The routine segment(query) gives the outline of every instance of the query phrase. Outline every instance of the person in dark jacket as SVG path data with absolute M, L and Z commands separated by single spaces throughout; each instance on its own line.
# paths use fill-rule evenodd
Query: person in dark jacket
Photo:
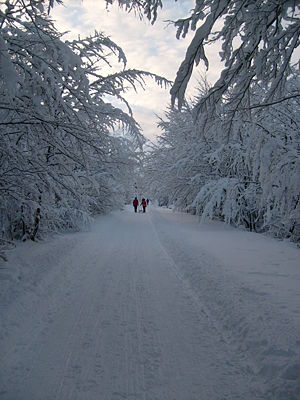
M 145 199 L 143 198 L 141 202 L 141 204 L 143 208 L 143 213 L 145 213 L 146 212 L 146 208 L 147 204 Z
M 137 197 L 135 197 L 133 201 L 134 212 L 136 213 L 137 212 L 137 208 L 139 204 Z

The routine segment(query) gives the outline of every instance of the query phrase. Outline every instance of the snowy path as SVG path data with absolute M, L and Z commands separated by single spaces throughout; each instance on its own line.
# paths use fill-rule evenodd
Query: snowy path
M 282 243 L 253 234 L 242 232 L 216 224 L 201 227 L 193 217 L 150 208 L 146 215 L 133 214 L 131 209 L 97 219 L 90 232 L 58 237 L 47 243 L 24 243 L 12 254 L 8 265 L 0 270 L 0 282 L 4 288 L 1 294 L 0 369 L 0 398 L 4 400 L 120 400 L 252 400 L 261 399 L 300 400 L 300 281 L 299 250 Z

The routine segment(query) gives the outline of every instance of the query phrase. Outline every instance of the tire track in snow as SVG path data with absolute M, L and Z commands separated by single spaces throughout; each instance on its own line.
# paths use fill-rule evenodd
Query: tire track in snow
M 212 327 L 215 343 L 219 343 L 224 352 L 225 366 L 233 376 L 239 376 L 241 373 L 244 377 L 244 384 L 248 391 L 244 393 L 244 398 L 265 400 L 264 396 L 259 388 L 262 387 L 262 383 L 259 384 L 255 383 L 253 384 L 250 382 L 257 378 L 258 367 L 254 359 L 239 348 L 236 342 L 236 338 L 229 330 L 225 330 L 221 322 L 214 315 L 210 309 L 201 298 L 201 292 L 196 292 L 188 279 L 184 275 L 174 256 L 163 243 L 165 239 L 162 232 L 160 234 L 154 222 L 157 210 L 151 216 L 151 223 L 153 231 L 162 250 L 168 260 L 170 269 L 176 277 L 191 300 L 198 313 L 200 322 L 203 322 L 203 316 L 211 331 Z M 207 264 L 207 256 L 204 252 L 205 259 L 198 260 L 200 264 Z M 184 253 L 185 263 L 189 263 L 189 255 Z M 175 246 L 180 244 L 176 242 Z
M 62 254 L 58 264 L 50 268 L 48 274 L 42 275 L 34 294 L 27 292 L 15 302 L 15 311 L 19 306 L 19 299 L 24 301 L 24 317 L 17 310 L 15 320 L 20 329 L 19 334 L 13 327 L 14 318 L 8 319 L 12 334 L 11 340 L 1 339 L 1 343 L 12 344 L 17 337 L 17 352 L 7 349 L 1 381 L 5 383 L 6 393 L 2 394 L 3 400 L 122 400 L 265 400 L 256 384 L 254 368 L 247 352 L 243 352 L 242 345 L 243 331 L 236 346 L 236 336 L 231 334 L 231 327 L 225 329 L 223 324 L 227 317 L 220 318 L 220 310 L 228 310 L 231 300 L 230 295 L 225 305 L 217 304 L 223 298 L 216 291 L 218 287 L 211 278 L 212 260 L 201 253 L 199 264 L 202 282 L 196 282 L 196 290 L 189 278 L 199 278 L 189 273 L 198 266 L 190 255 L 187 243 L 176 244 L 168 243 L 170 233 L 175 226 L 157 223 L 155 214 L 137 215 L 127 211 L 100 218 L 95 224 L 91 231 L 78 236 L 77 245 L 66 254 Z M 219 284 L 223 274 L 216 276 Z M 241 326 L 245 326 L 245 321 L 237 322 Z
M 299 370 L 299 358 L 297 354 L 298 349 L 292 346 L 292 342 L 288 339 L 290 333 L 293 340 L 297 340 L 297 328 L 293 320 L 276 308 L 276 296 L 271 297 L 262 290 L 263 286 L 259 285 L 260 290 L 250 285 L 247 279 L 247 270 L 243 270 L 243 275 L 239 273 L 229 266 L 217 260 L 206 252 L 201 243 L 205 231 L 201 230 L 195 219 L 185 219 L 183 225 L 180 216 L 155 211 L 152 215 L 160 240 L 173 261 L 175 270 L 179 272 L 179 276 L 188 286 L 204 308 L 217 330 L 225 340 L 227 346 L 236 356 L 236 367 L 241 366 L 251 381 L 251 386 L 254 392 L 253 398 L 276 400 L 296 399 L 300 389 L 300 380 L 297 388 L 297 380 L 296 375 Z M 282 314 L 281 318 L 277 317 L 278 312 Z M 281 337 L 286 328 L 285 337 Z M 252 270 L 250 266 L 248 274 Z M 226 235 L 225 229 L 222 234 Z

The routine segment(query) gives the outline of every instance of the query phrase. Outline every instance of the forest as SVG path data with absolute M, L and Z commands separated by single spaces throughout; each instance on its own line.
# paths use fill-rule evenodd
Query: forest
M 128 87 L 143 88 L 146 76 L 152 78 L 158 85 L 169 88 L 171 82 L 153 73 L 126 68 L 126 56 L 120 47 L 107 36 L 97 31 L 88 37 L 67 42 L 50 18 L 54 0 L 8 0 L 1 3 L 0 104 L 0 215 L 2 244 L 18 240 L 35 239 L 37 234 L 82 229 L 94 215 L 122 207 L 134 193 L 134 181 L 142 179 L 151 199 L 161 205 L 198 215 L 201 220 L 215 219 L 252 231 L 267 233 L 279 238 L 300 243 L 300 93 L 299 70 L 299 7 L 295 1 L 231 0 L 195 1 L 195 6 L 187 18 L 179 18 L 174 22 L 178 39 L 191 31 L 196 31 L 181 64 L 179 59 L 177 76 L 171 87 L 170 106 L 158 123 L 162 133 L 144 152 L 146 141 L 126 99 Z M 210 68 L 205 49 L 208 44 L 217 40 L 223 44 L 219 55 L 225 66 L 217 82 L 210 84 L 205 77 L 197 84 L 198 95 L 188 101 L 185 96 L 186 88 L 195 67 L 201 62 Z M 127 12 L 134 12 L 141 18 L 148 18 L 154 25 L 163 2 L 159 0 L 118 0 L 117 4 Z M 104 75 L 102 66 L 110 65 L 109 56 L 119 61 L 120 69 Z M 107 0 L 108 8 L 113 0 Z
M 144 86 L 144 77 L 151 77 L 160 85 L 168 85 L 168 81 L 151 73 L 126 69 L 126 56 L 120 47 L 101 33 L 95 32 L 92 36 L 70 42 L 63 40 L 61 33 L 57 31 L 51 19 L 52 1 L 6 1 L 1 7 L 1 39 L 0 89 L 1 93 L 0 112 L 1 117 L 0 190 L 1 201 L 0 216 L 2 241 L 34 239 L 38 230 L 42 233 L 82 229 L 89 222 L 90 216 L 123 206 L 131 186 L 130 179 L 145 141 L 138 124 L 133 117 L 130 106 L 123 95 L 129 87 Z M 109 57 L 114 57 L 120 63 L 120 69 L 104 76 L 102 68 L 110 65 Z M 116 102 L 125 104 L 127 112 L 113 104 L 113 98 Z

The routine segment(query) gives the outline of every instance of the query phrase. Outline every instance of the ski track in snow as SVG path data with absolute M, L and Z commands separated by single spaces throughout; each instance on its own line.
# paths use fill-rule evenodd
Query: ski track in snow
M 220 224 L 200 225 L 194 217 L 149 207 L 149 214 L 133 214 L 131 208 L 98 218 L 89 232 L 57 236 L 48 242 L 22 243 L 9 256 L 9 262 L 1 265 L 0 272 L 0 328 L 0 399 L 9 400 L 226 400 L 300 400 L 300 280 L 299 249 L 258 235 L 227 228 Z

